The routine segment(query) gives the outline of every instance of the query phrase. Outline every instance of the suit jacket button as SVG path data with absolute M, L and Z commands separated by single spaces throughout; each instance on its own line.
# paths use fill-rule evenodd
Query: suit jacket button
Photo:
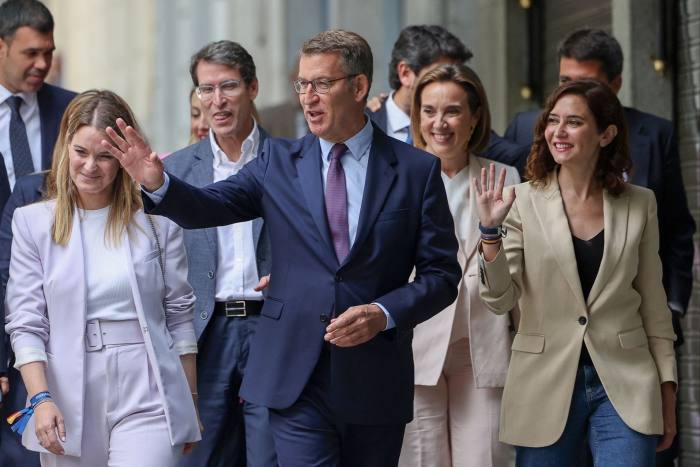
M 202 311 L 200 314 L 201 319 L 206 320 L 208 316 L 208 313 L 206 311 Z
M 208 278 L 212 279 L 214 277 L 214 273 L 213 271 L 209 271 L 207 275 L 208 277 Z
M 586 325 L 587 321 L 587 318 L 584 316 L 580 316 L 582 317 L 579 317 L 578 321 L 580 325 Z
M 335 282 L 342 282 L 342 277 L 340 275 L 336 275 L 334 279 L 335 279 Z
M 327 314 L 322 313 L 319 317 L 321 322 L 324 323 L 325 323 L 329 322 L 329 318 Z

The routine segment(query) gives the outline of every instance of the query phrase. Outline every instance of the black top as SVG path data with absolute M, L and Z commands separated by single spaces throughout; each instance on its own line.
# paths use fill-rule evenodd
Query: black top
M 577 265 L 578 272 L 584 299 L 586 301 L 596 277 L 601 263 L 604 249 L 604 230 L 602 230 L 590 240 L 582 240 L 572 235 L 573 244 Z M 584 343 L 581 353 L 579 364 L 583 364 L 592 365 L 592 361 Z

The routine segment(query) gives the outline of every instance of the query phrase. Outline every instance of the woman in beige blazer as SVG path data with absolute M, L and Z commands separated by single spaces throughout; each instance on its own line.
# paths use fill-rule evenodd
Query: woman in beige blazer
M 413 343 L 415 372 L 414 419 L 406 428 L 400 461 L 400 467 L 506 467 L 512 458 L 512 448 L 498 441 L 498 412 L 509 359 L 510 336 L 508 315 L 498 316 L 488 310 L 478 297 L 477 246 L 480 238 L 474 197 L 470 193 L 469 180 L 480 173 L 489 163 L 476 155 L 487 145 L 490 132 L 490 115 L 485 91 L 477 75 L 468 66 L 444 65 L 431 70 L 419 80 L 414 95 L 412 118 L 413 139 L 416 146 L 434 154 L 441 159 L 442 176 L 459 243 L 458 257 L 463 273 L 456 302 L 415 328 Z M 519 183 L 516 169 L 500 165 L 507 173 L 507 184 Z
M 518 303 L 521 314 L 518 332 L 514 339 L 501 412 L 501 441 L 516 445 L 517 466 L 575 466 L 587 437 L 595 466 L 654 466 L 655 450 L 667 448 L 675 434 L 676 365 L 673 348 L 674 335 L 662 283 L 655 197 L 650 190 L 626 184 L 625 179 L 631 168 L 622 106 L 608 86 L 590 80 L 563 83 L 550 97 L 538 123 L 527 169 L 529 182 L 503 192 L 504 173 L 496 180 L 495 169 L 483 170 L 480 183 L 474 178 L 471 188 L 479 192 L 477 203 L 483 232 L 480 289 L 482 299 L 494 313 L 504 313 Z

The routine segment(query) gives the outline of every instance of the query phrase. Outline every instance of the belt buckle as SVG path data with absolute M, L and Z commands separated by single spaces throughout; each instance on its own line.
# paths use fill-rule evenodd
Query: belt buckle
M 246 308 L 246 304 L 244 300 L 238 300 L 234 301 L 229 301 L 225 302 L 225 313 L 226 317 L 246 317 L 247 315 Z
M 99 320 L 91 320 L 86 322 L 86 332 L 85 336 L 87 347 L 87 351 L 91 352 L 99 350 L 104 346 L 102 338 L 102 332 Z

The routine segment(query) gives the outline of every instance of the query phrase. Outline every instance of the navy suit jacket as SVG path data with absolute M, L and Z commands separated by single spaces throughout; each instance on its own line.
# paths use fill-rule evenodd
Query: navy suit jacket
M 54 146 L 59 132 L 60 122 L 66 108 L 76 93 L 46 83 L 41 87 L 37 93 L 37 99 L 39 108 L 42 150 L 41 167 L 36 171 L 50 169 Z M 10 195 L 10 187 L 3 158 L 0 156 L 0 213 Z
M 63 114 L 70 101 L 75 97 L 76 93 L 45 83 L 37 93 L 37 100 L 39 108 L 42 149 L 42 161 L 40 170 L 50 169 L 54 146 L 59 132 L 60 124 Z M 4 207 L 10 197 L 11 192 L 4 160 L 0 153 L 0 213 L 4 212 Z M 4 373 L 7 368 L 7 355 L 8 350 L 6 345 L 0 345 L 0 373 Z M 11 241 L 11 231 L 9 241 L 0 240 L 0 256 L 9 260 Z M 31 180 L 28 184 L 35 184 L 38 179 L 40 187 L 43 176 L 30 175 Z M 2 301 L 4 305 L 4 297 L 6 278 L 2 277 Z M 33 191 L 24 186 L 25 193 L 20 194 L 19 200 Z M 4 328 L 0 335 L 0 341 L 5 342 Z M 11 216 L 18 204 L 11 209 L 9 227 L 11 227 Z M 1 265 L 3 271 L 7 265 Z M 27 203 L 37 200 L 33 199 Z
M 318 137 L 311 135 L 292 141 L 267 138 L 261 155 L 232 177 L 199 190 L 171 176 L 169 190 L 157 207 L 145 196 L 144 202 L 151 213 L 166 215 L 185 228 L 203 228 L 264 217 L 272 249 L 271 280 L 241 388 L 241 397 L 254 403 L 277 409 L 287 408 L 297 400 L 310 377 L 325 345 L 323 339 L 329 316 L 344 312 L 349 306 L 377 302 L 385 306 L 395 320 L 396 328 L 381 332 L 367 343 L 351 348 L 330 347 L 331 376 L 329 397 L 340 420 L 366 425 L 407 423 L 412 417 L 414 380 L 411 342 L 413 327 L 440 311 L 455 300 L 461 273 L 456 257 L 458 247 L 437 158 L 391 138 L 375 127 L 356 238 L 347 258 L 340 265 L 334 252 L 325 213 L 321 153 Z M 415 267 L 415 281 L 407 282 Z
M 218 236 L 216 228 L 184 230 L 184 239 L 188 261 L 188 280 L 195 292 L 196 298 L 194 319 L 197 338 L 200 338 L 211 318 L 214 306 L 218 260 Z M 188 183 L 198 187 L 209 185 L 214 181 L 213 166 L 214 155 L 212 150 L 209 137 L 178 151 L 165 158 L 164 163 L 166 170 L 171 174 Z M 259 218 L 253 221 L 253 234 L 256 253 L 257 274 L 262 277 L 270 272 L 270 246 L 263 220 Z M 258 126 L 260 134 L 258 157 L 262 150 L 267 133 Z
M 688 305 L 692 289 L 692 267 L 694 251 L 693 238 L 695 224 L 689 210 L 681 173 L 679 154 L 672 123 L 668 120 L 625 106 L 624 111 L 628 126 L 629 144 L 633 166 L 630 180 L 633 184 L 650 188 L 654 191 L 657 200 L 660 236 L 660 255 L 663 267 L 663 280 L 669 303 L 673 310 L 684 313 Z M 504 136 L 517 144 L 532 144 L 535 125 L 541 111 L 517 113 Z M 675 321 L 676 332 L 681 340 L 680 328 Z

